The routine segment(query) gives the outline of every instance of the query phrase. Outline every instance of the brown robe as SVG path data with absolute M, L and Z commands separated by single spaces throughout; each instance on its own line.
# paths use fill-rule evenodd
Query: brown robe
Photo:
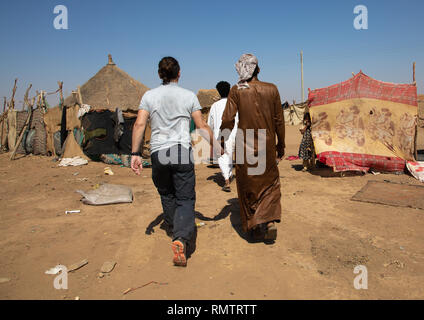
M 280 222 L 281 216 L 281 197 L 279 172 L 276 161 L 277 151 L 279 156 L 283 156 L 285 145 L 285 122 L 280 97 L 277 87 L 273 84 L 264 82 L 255 79 L 249 82 L 249 88 L 239 90 L 236 85 L 231 88 L 222 120 L 221 130 L 228 129 L 233 130 L 236 113 L 239 113 L 238 131 L 236 138 L 236 178 L 242 225 L 245 232 L 260 224 L 273 221 Z M 247 163 L 246 150 L 252 149 L 246 142 L 246 129 L 255 129 L 256 133 L 260 129 L 266 129 L 266 171 L 260 175 L 248 175 L 248 168 L 256 168 L 257 164 L 252 165 Z M 240 146 L 245 154 L 243 163 L 238 164 L 237 154 Z M 255 133 L 253 148 L 256 156 L 258 151 L 258 134 Z M 276 146 L 276 136 L 279 138 Z

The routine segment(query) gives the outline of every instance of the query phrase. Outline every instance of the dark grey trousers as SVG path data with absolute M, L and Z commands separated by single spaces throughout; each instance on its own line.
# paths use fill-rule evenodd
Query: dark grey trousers
M 192 150 L 184 148 L 180 145 L 176 145 L 166 150 L 162 150 L 155 152 L 151 155 L 152 167 L 152 179 L 160 195 L 165 219 L 166 223 L 173 227 L 173 236 L 174 240 L 180 238 L 189 241 L 193 235 L 195 224 L 195 201 L 196 197 L 195 190 L 195 176 L 194 165 L 192 157 Z

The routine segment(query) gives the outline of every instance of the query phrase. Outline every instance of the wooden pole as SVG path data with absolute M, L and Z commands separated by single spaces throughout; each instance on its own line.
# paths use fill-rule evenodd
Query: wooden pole
M 32 84 L 30 84 L 25 93 L 24 98 L 24 104 L 26 104 L 29 109 L 29 104 L 30 106 L 28 97 L 29 95 L 29 91 L 31 90 L 32 86 Z
M 418 132 L 419 128 L 418 123 L 418 119 L 419 115 L 417 112 L 416 124 L 414 140 L 414 155 L 415 161 L 418 161 L 418 152 L 417 148 Z M 416 85 L 416 62 L 413 62 L 413 84 Z
M 12 95 L 11 99 L 9 103 L 9 108 L 7 109 L 11 109 L 14 110 L 15 103 L 14 100 L 17 88 L 17 83 L 18 79 L 15 79 L 14 85 L 12 93 Z
M 82 106 L 83 102 L 81 93 L 80 86 L 78 86 L 77 89 L 80 106 Z
M 413 82 L 415 85 L 416 81 L 416 62 L 413 62 Z
M 13 159 L 17 150 L 19 146 L 22 141 L 23 137 L 27 127 L 28 127 L 32 113 L 32 107 L 31 107 L 28 113 L 28 116 L 23 129 L 21 132 L 21 133 L 10 158 L 10 160 L 14 160 Z
M 60 100 L 62 103 L 63 99 L 63 82 L 59 81 L 58 82 L 60 96 Z
M 26 120 L 25 124 L 19 136 L 18 140 L 10 157 L 10 160 L 14 160 L 13 159 L 18 148 L 20 144 L 21 143 L 26 130 L 29 125 L 32 114 L 32 104 L 31 106 L 28 99 L 25 99 L 27 100 L 23 103 L 28 103 L 28 116 Z M 29 89 L 32 87 L 32 83 L 27 90 L 27 93 L 29 93 Z
M 302 50 L 300 54 L 301 64 L 301 94 L 302 104 L 305 100 L 304 95 L 304 81 L 303 64 L 303 52 Z
M 59 105 L 62 111 L 64 107 L 63 90 L 63 83 L 62 81 L 58 81 L 59 91 L 60 97 L 60 101 Z M 53 146 L 53 153 L 54 157 L 58 157 L 56 153 L 55 149 Z M 53 145 L 54 145 L 54 141 L 53 140 Z
M 7 104 L 7 99 L 8 98 L 4 97 L 4 103 L 2 117 L 1 135 L 0 140 L 1 138 L 0 143 L 2 150 L 3 148 L 3 136 L 4 126 L 4 122 L 7 121 L 7 117 L 5 117 L 5 113 Z
M 418 161 L 418 152 L 417 148 L 418 132 L 419 128 L 418 124 L 418 120 L 419 114 L 417 114 L 416 125 L 415 131 L 414 146 L 414 156 L 416 161 Z M 413 62 L 413 84 L 416 85 L 416 62 Z
M 418 123 L 418 118 L 417 121 L 415 122 L 417 122 L 415 130 L 414 143 L 414 155 L 415 161 L 418 161 L 418 152 L 417 148 L 418 132 L 418 128 L 419 130 Z

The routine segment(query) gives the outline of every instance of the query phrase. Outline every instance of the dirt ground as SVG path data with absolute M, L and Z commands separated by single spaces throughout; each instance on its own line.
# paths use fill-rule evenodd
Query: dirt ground
M 301 161 L 283 161 L 279 164 L 281 180 L 283 219 L 278 226 L 278 239 L 274 244 L 248 243 L 240 229 L 235 181 L 231 193 L 223 193 L 218 184 L 219 170 L 202 164 L 196 167 L 197 221 L 206 223 L 197 230 L 197 247 L 186 268 L 173 267 L 170 240 L 160 227 L 161 203 L 151 179 L 151 169 L 145 169 L 139 178 L 127 168 L 112 166 L 115 176 L 104 176 L 103 171 L 105 164 L 90 162 L 87 166 L 61 168 L 48 157 L 29 156 L 10 162 L 7 154 L 1 154 L 0 159 L 0 277 L 11 279 L 0 284 L 0 299 L 88 299 L 355 299 L 424 299 L 424 211 L 420 210 L 351 201 L 351 197 L 371 180 L 421 184 L 409 175 L 372 174 L 341 177 L 325 169 L 312 173 L 298 172 Z M 75 190 L 87 190 L 102 182 L 132 186 L 135 198 L 133 203 L 96 207 L 83 204 Z M 85 259 L 89 261 L 87 265 L 69 275 L 68 290 L 56 290 L 53 286 L 54 276 L 44 272 L 60 263 L 67 266 Z M 297 127 L 287 127 L 286 156 L 295 155 L 301 138 Z M 356 290 L 352 284 L 356 276 L 353 272 L 356 265 L 365 265 L 368 270 L 368 290 Z M 105 261 L 116 261 L 117 265 L 109 275 L 99 278 L 100 268 Z M 143 285 L 152 281 L 167 284 L 159 285 L 154 283 L 124 295 L 126 289 Z M 66 215 L 64 211 L 80 209 L 82 213 Z

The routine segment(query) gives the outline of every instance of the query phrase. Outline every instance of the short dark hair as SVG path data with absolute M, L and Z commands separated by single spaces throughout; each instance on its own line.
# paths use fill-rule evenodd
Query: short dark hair
M 221 82 L 217 83 L 216 88 L 218 91 L 221 97 L 224 98 L 228 97 L 228 95 L 230 91 L 231 86 L 230 83 L 229 83 L 225 81 L 219 81 Z
M 176 79 L 180 70 L 180 67 L 178 62 L 175 58 L 171 57 L 168 56 L 161 59 L 158 66 L 159 71 L 158 69 L 159 77 L 163 80 L 163 84 L 167 84 L 172 80 Z

